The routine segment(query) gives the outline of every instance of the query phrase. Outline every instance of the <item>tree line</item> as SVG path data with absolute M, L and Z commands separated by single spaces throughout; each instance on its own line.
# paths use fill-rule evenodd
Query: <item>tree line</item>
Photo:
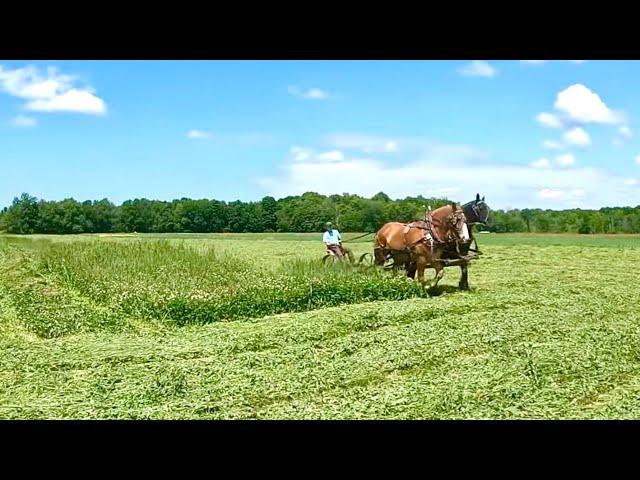
M 427 198 L 419 196 L 393 200 L 381 192 L 369 198 L 348 194 L 326 196 L 311 192 L 298 196 L 289 196 L 278 200 L 268 196 L 257 202 L 227 201 L 182 198 L 171 201 L 141 199 L 127 200 L 118 206 L 106 199 L 95 201 L 77 201 L 71 198 L 60 201 L 45 201 L 24 193 L 0 212 L 0 231 L 22 234 L 40 233 L 45 234 L 68 234 L 124 232 L 154 233 L 257 232 L 321 232 L 325 222 L 331 221 L 344 231 L 361 232 L 375 231 L 388 221 L 409 222 L 423 217 L 425 205 L 436 208 L 451 202 L 445 198 Z M 551 210 L 531 209 L 495 210 L 491 212 L 491 225 L 479 229 L 502 232 L 640 233 L 640 206 L 628 207 L 602 208 L 598 210 Z

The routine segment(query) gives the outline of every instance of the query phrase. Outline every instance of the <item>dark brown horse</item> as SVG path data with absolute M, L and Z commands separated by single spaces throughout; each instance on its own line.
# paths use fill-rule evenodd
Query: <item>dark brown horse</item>
M 396 222 L 387 223 L 377 232 L 374 251 L 376 265 L 382 265 L 392 255 L 394 259 L 394 269 L 403 266 L 409 271 L 417 272 L 418 280 L 424 284 L 424 270 L 429 266 L 436 270 L 435 283 L 431 286 L 435 287 L 444 274 L 444 263 L 440 260 L 447 247 L 451 245 L 458 245 L 460 241 L 465 242 L 469 240 L 469 233 L 464 212 L 456 202 L 429 212 L 424 221 L 420 221 L 407 224 Z M 410 268 L 415 264 L 415 269 Z

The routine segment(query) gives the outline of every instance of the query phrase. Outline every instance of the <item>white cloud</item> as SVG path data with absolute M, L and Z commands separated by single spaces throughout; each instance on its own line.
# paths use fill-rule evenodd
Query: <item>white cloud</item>
M 581 204 L 579 200 L 586 196 L 587 191 L 583 188 L 572 188 L 568 190 L 558 189 L 544 188 L 538 192 L 538 197 L 542 199 L 551 200 L 566 199 L 566 206 L 572 206 L 570 207 L 579 206 Z
M 465 145 L 447 145 L 437 144 L 425 138 L 405 137 L 393 139 L 386 137 L 348 133 L 332 134 L 325 137 L 324 142 L 332 147 L 343 150 L 357 150 L 359 154 L 387 154 L 401 151 L 406 155 L 427 154 L 433 158 L 444 158 L 457 160 L 467 158 L 472 155 L 478 158 L 487 158 L 487 154 Z
M 585 147 L 591 144 L 590 138 L 587 132 L 583 129 L 579 127 L 576 127 L 564 133 L 563 137 L 566 142 L 580 147 Z
M 292 161 L 304 161 L 310 158 L 312 151 L 306 148 L 295 146 L 290 147 L 290 152 L 292 156 Z
M 33 127 L 37 125 L 37 121 L 35 118 L 29 117 L 23 115 L 19 115 L 10 120 L 10 125 L 17 127 Z
M 624 184 L 632 186 L 632 185 L 636 185 L 638 184 L 638 180 L 635 178 L 628 178 L 624 180 Z
M 618 132 L 623 136 L 627 138 L 631 138 L 632 137 L 632 133 L 631 129 L 627 126 L 625 125 L 623 125 L 619 127 Z
M 315 99 L 324 99 L 328 97 L 328 94 L 324 91 L 318 88 L 311 88 L 304 94 L 306 98 Z
M 330 151 L 319 154 L 316 158 L 321 161 L 325 161 L 334 162 L 341 161 L 345 158 L 342 152 L 337 150 L 332 150 L 334 151 Z
M 520 63 L 527 65 L 542 65 L 547 63 L 551 61 L 548 60 L 520 60 Z M 586 62 L 585 60 L 568 60 L 568 62 L 579 64 Z
M 244 147 L 255 147 L 273 144 L 274 138 L 271 134 L 256 132 L 242 132 L 238 133 L 232 132 L 214 132 L 206 130 L 196 129 L 192 129 L 186 132 L 185 136 L 190 139 L 195 140 L 206 140 L 208 144 L 215 144 L 219 145 L 223 144 Z
M 637 157 L 636 155 L 635 162 L 636 164 L 640 165 L 640 155 L 638 155 Z
M 550 128 L 562 128 L 562 123 L 556 115 L 546 112 L 542 112 L 535 117 L 537 122 L 543 126 Z
M 26 104 L 26 109 L 34 111 L 47 112 L 67 112 L 84 113 L 102 115 L 106 112 L 106 106 L 103 100 L 86 90 L 71 89 L 64 93 L 45 99 L 38 99 L 30 101 Z
M 399 149 L 398 148 L 397 142 L 393 141 L 388 141 L 384 146 L 384 150 L 387 152 L 395 152 Z
M 541 158 L 531 163 L 531 166 L 535 168 L 548 168 L 552 167 L 550 161 L 546 158 Z
M 343 160 L 338 162 L 319 162 L 312 149 L 305 160 L 295 161 L 290 157 L 281 167 L 280 172 L 271 176 L 252 179 L 269 195 L 280 197 L 312 191 L 327 195 L 347 192 L 369 197 L 382 190 L 393 198 L 404 198 L 409 195 L 442 196 L 464 202 L 471 200 L 476 192 L 486 195 L 489 205 L 494 208 L 550 207 L 555 208 L 599 208 L 603 206 L 637 205 L 637 186 L 625 185 L 624 178 L 600 168 L 586 167 L 575 167 L 570 169 L 536 168 L 529 166 L 505 164 L 487 158 L 485 154 L 472 148 L 455 145 L 433 145 L 412 161 L 400 163 L 396 160 L 383 161 L 369 157 L 344 155 Z M 547 192 L 541 196 L 557 198 L 542 198 L 539 193 L 545 189 L 553 192 L 562 191 L 562 195 Z
M 59 75 L 56 68 L 50 66 L 47 70 L 47 76 L 43 77 L 39 72 L 37 68 L 33 66 L 29 66 L 12 70 L 6 70 L 0 65 L 0 89 L 13 96 L 27 99 L 50 98 L 62 93 L 72 87 L 72 82 L 75 78 L 68 75 Z
M 609 109 L 600 97 L 582 84 L 575 84 L 558 93 L 554 107 L 568 116 L 572 120 L 583 123 L 607 123 L 612 124 L 619 123 L 622 119 L 622 115 L 615 113 Z
M 288 92 L 293 96 L 299 98 L 305 99 L 324 100 L 329 98 L 329 94 L 325 91 L 321 89 L 316 87 L 310 88 L 305 91 L 301 89 L 297 86 L 288 86 Z
M 393 153 L 399 151 L 400 141 L 389 138 L 358 134 L 331 134 L 326 137 L 326 142 L 330 145 L 337 148 L 357 149 L 365 153 Z
M 543 199 L 556 199 L 561 198 L 565 196 L 565 192 L 562 190 L 558 190 L 554 189 L 544 188 L 538 192 L 538 196 Z
M 572 165 L 575 163 L 575 159 L 573 155 L 569 153 L 567 154 L 561 155 L 557 157 L 556 156 L 556 161 L 559 165 L 563 167 L 567 167 Z
M 474 60 L 468 64 L 463 67 L 459 69 L 459 73 L 464 76 L 473 76 L 490 77 L 494 77 L 497 73 L 496 69 L 489 64 L 488 62 L 479 60 Z
M 551 140 L 545 140 L 543 143 L 543 148 L 553 150 L 560 150 L 564 148 L 564 146 L 559 142 Z
M 211 133 L 206 131 L 196 129 L 192 129 L 187 132 L 186 137 L 192 139 L 198 139 L 207 138 L 211 137 Z
M 290 160 L 293 162 L 324 163 L 334 163 L 343 161 L 345 157 L 344 153 L 338 150 L 334 150 L 318 153 L 314 150 L 310 148 L 295 146 L 290 147 Z
M 106 113 L 106 103 L 96 95 L 93 89 L 89 87 L 80 88 L 72 86 L 76 77 L 60 74 L 55 67 L 47 68 L 46 75 L 42 75 L 36 67 L 30 66 L 11 70 L 7 70 L 0 66 L 0 90 L 13 96 L 27 100 L 25 107 L 28 110 L 47 112 L 70 112 L 102 115 Z

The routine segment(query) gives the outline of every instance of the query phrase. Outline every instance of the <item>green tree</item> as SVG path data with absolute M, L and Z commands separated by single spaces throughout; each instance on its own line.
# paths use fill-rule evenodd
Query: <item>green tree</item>
M 4 221 L 6 229 L 9 233 L 26 234 L 37 233 L 40 221 L 39 210 L 39 205 L 36 197 L 33 197 L 26 193 L 24 193 L 19 197 L 14 198 L 12 204 L 5 213 Z

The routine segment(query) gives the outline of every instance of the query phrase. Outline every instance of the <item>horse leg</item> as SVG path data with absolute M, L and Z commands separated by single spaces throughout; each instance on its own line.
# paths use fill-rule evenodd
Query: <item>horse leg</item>
M 415 263 L 417 275 L 417 278 L 420 283 L 424 285 L 425 283 L 424 276 L 424 272 L 427 265 L 427 261 L 423 258 L 419 258 Z
M 377 247 L 375 248 L 374 249 L 374 261 L 375 265 L 380 266 L 384 265 L 384 264 L 386 260 L 386 256 L 384 251 L 382 247 Z
M 466 264 L 460 266 L 461 270 L 461 276 L 459 284 L 459 288 L 462 290 L 469 290 L 468 279 L 468 267 Z
M 412 279 L 415 278 L 416 270 L 417 270 L 416 263 L 417 262 L 413 262 L 409 261 L 407 262 L 406 262 L 405 266 L 407 277 Z
M 401 267 L 401 263 L 396 255 L 395 255 L 391 258 L 393 258 L 392 271 L 394 275 L 396 275 Z
M 441 262 L 437 261 L 433 261 L 433 267 L 436 271 L 436 276 L 435 274 L 434 282 L 431 286 L 431 288 L 435 288 L 440 280 L 443 278 L 445 272 L 444 267 Z

